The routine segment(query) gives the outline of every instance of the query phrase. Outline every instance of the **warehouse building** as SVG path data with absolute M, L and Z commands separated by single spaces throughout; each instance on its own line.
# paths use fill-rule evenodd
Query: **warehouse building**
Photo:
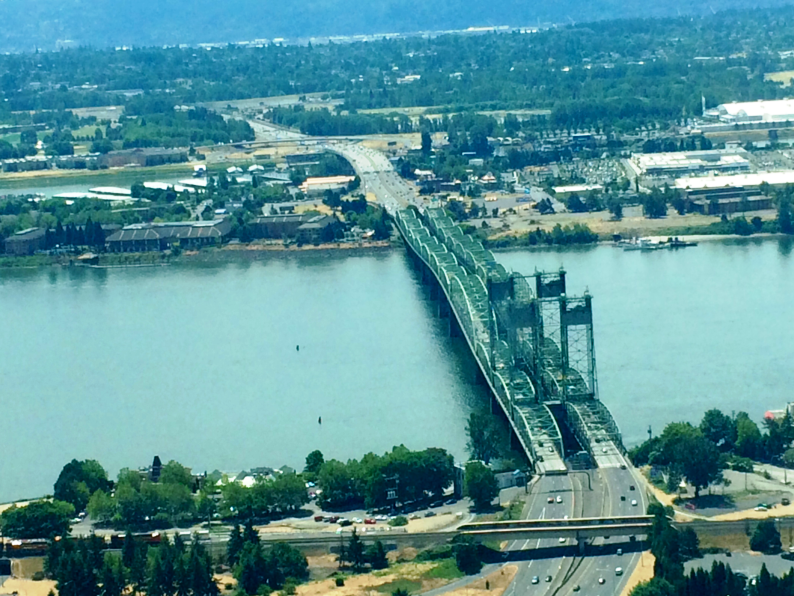
M 794 122 L 794 100 L 789 99 L 767 101 L 763 100 L 752 102 L 737 102 L 726 104 L 722 104 L 712 109 L 704 111 L 704 117 L 714 119 L 727 124 L 743 124 L 783 122 L 789 121 Z
M 231 231 L 231 224 L 227 218 L 209 221 L 189 222 L 150 223 L 133 224 L 116 231 L 106 238 L 106 247 L 109 252 L 144 252 L 165 250 L 175 245 L 185 248 L 200 248 L 205 246 L 218 245 L 227 239 Z
M 746 157 L 746 150 L 740 149 L 640 154 L 633 154 L 628 163 L 636 175 L 652 177 L 675 177 L 691 175 L 695 176 L 714 172 L 719 173 L 728 173 L 745 172 L 750 170 L 750 163 Z
M 43 228 L 33 227 L 16 233 L 9 237 L 5 241 L 5 250 L 6 254 L 21 256 L 22 255 L 31 255 L 38 251 L 46 249 L 46 233 Z
M 298 188 L 307 196 L 314 196 L 321 195 L 328 190 L 335 191 L 346 190 L 349 183 L 356 178 L 353 176 L 332 176 L 326 177 L 307 178 Z

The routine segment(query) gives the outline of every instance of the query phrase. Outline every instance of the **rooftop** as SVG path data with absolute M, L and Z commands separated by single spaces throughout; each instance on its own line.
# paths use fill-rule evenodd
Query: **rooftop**
M 750 174 L 744 174 L 717 176 L 695 177 L 686 177 L 677 179 L 675 183 L 676 188 L 693 190 L 698 189 L 712 189 L 734 187 L 755 187 L 760 185 L 765 182 L 772 186 L 777 186 L 789 184 L 794 184 L 794 170 L 787 171 L 761 172 Z

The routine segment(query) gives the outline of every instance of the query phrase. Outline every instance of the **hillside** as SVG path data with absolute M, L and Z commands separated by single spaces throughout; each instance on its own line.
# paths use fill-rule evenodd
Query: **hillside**
M 294 0 L 287 2 L 272 0 L 136 0 L 1 0 L 0 5 L 0 20 L 3 24 L 0 51 L 29 51 L 62 47 L 64 43 L 102 47 L 125 45 L 146 46 L 183 43 L 224 42 L 280 37 L 285 38 L 459 29 L 475 26 L 502 25 L 518 26 L 589 21 L 614 18 L 705 14 L 712 11 L 789 4 L 791 0 L 715 0 L 710 3 L 691 0 L 671 0 L 657 3 L 638 0 L 559 0 L 552 2 L 527 2 L 523 0 L 495 0 L 491 1 L 441 0 L 422 2 L 414 0 Z

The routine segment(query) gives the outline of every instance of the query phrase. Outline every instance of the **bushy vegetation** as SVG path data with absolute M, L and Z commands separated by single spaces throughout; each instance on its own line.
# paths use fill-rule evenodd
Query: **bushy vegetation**
M 410 451 L 402 445 L 381 456 L 369 453 L 360 460 L 350 460 L 346 463 L 336 460 L 325 461 L 319 471 L 318 480 L 323 490 L 317 501 L 323 509 L 334 510 L 358 507 L 376 508 L 388 505 L 389 478 L 400 477 L 396 489 L 398 501 L 404 503 L 426 498 L 432 495 L 440 497 L 453 480 L 453 457 L 443 449 L 431 448 L 421 451 Z
M 668 424 L 660 436 L 654 437 L 633 448 L 629 454 L 634 464 L 639 466 L 648 464 L 665 469 L 668 488 L 675 491 L 682 477 L 695 487 L 696 497 L 704 487 L 722 481 L 722 470 L 729 466 L 741 471 L 752 471 L 752 460 L 771 461 L 788 465 L 794 464 L 794 451 L 787 457 L 788 447 L 794 439 L 794 425 L 789 415 L 774 419 L 764 419 L 763 432 L 747 413 L 740 412 L 734 416 L 728 416 L 716 408 L 706 411 L 698 427 L 682 422 Z

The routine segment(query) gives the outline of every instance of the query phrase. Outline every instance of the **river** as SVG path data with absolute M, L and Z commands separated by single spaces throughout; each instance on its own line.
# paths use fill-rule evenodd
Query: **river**
M 465 420 L 471 410 L 488 404 L 481 386 L 473 385 L 468 362 L 446 335 L 446 328 L 401 250 L 368 255 L 277 255 L 250 262 L 104 270 L 86 269 L 0 270 L 0 329 L 4 454 L 0 461 L 0 501 L 49 493 L 61 466 L 71 458 L 96 458 L 114 475 L 122 466 L 146 466 L 155 453 L 201 470 L 235 471 L 261 465 L 302 467 L 304 456 L 314 448 L 337 459 L 359 457 L 366 451 L 382 452 L 402 442 L 411 448 L 443 446 L 458 458 L 465 457 Z M 657 433 L 669 420 L 696 420 L 710 407 L 749 412 L 755 419 L 791 400 L 794 315 L 794 259 L 790 242 L 754 239 L 707 243 L 681 251 L 624 252 L 609 246 L 496 254 L 505 265 L 524 274 L 566 266 L 570 294 L 593 293 L 600 396 L 613 412 L 629 445 L 643 440 L 650 424 Z

